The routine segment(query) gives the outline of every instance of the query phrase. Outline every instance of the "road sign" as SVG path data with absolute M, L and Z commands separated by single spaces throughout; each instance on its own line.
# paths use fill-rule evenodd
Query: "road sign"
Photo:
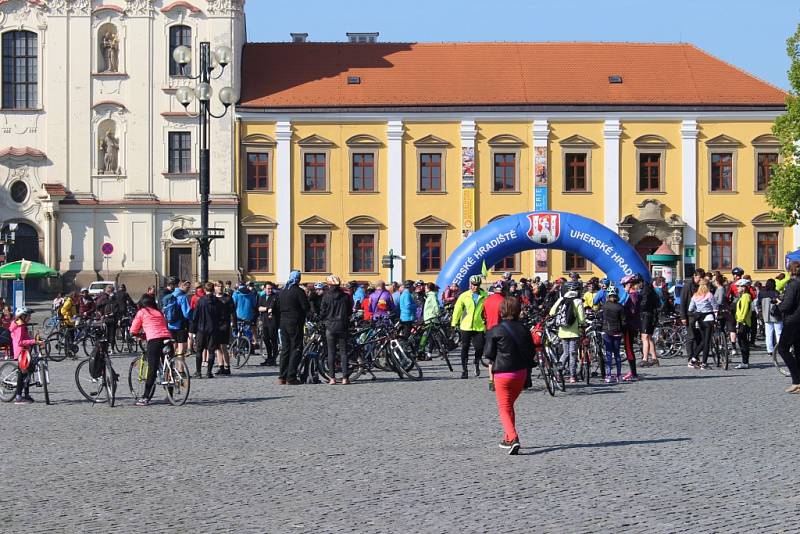
M 208 235 L 209 239 L 224 238 L 224 228 L 208 228 Z M 197 239 L 202 237 L 202 229 L 198 228 L 186 228 L 186 236 L 189 238 L 193 238 Z
M 108 256 L 112 254 L 114 249 L 113 245 L 109 242 L 106 242 L 101 245 L 101 252 L 106 256 Z
M 393 267 L 393 256 L 388 255 L 384 255 L 381 260 L 383 269 L 384 268 L 389 268 Z

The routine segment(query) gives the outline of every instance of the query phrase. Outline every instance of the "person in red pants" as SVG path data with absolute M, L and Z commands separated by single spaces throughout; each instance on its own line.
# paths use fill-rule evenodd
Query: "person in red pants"
M 533 365 L 534 346 L 530 334 L 519 320 L 521 308 L 518 298 L 506 297 L 500 305 L 501 322 L 492 329 L 487 336 L 487 341 L 484 357 L 490 361 L 490 375 L 493 380 L 500 419 L 504 430 L 504 438 L 499 447 L 507 450 L 510 455 L 517 455 L 521 446 L 515 425 L 516 417 L 514 405 L 524 387 L 529 370 Z

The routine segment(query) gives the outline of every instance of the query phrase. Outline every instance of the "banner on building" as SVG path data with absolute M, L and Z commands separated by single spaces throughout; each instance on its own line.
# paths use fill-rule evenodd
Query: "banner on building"
M 534 211 L 544 211 L 548 210 L 548 171 L 547 150 L 547 146 L 538 146 L 534 148 Z M 535 252 L 535 264 L 534 268 L 536 272 L 542 272 L 546 273 L 548 266 L 548 254 L 547 250 L 541 249 Z
M 463 239 L 469 237 L 475 231 L 475 211 L 474 200 L 475 178 L 475 170 L 474 147 L 465 145 L 462 149 L 462 232 Z

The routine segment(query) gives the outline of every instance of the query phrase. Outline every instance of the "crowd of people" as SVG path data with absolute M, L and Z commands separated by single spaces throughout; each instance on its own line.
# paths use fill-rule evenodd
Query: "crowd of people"
M 793 379 L 787 393 L 800 393 L 800 368 L 794 355 L 800 344 L 800 334 L 791 327 L 800 322 L 800 263 L 792 262 L 787 273 L 756 284 L 741 268 L 732 268 L 730 280 L 721 273 L 696 269 L 690 279 L 674 285 L 659 277 L 648 283 L 636 273 L 615 282 L 593 277 L 584 283 L 576 272 L 551 282 L 535 279 L 515 281 L 508 272 L 486 290 L 484 276 L 472 276 L 465 292 L 453 285 L 441 291 L 434 283 L 408 280 L 404 283 L 344 284 L 333 274 L 323 283 L 301 284 L 301 273 L 293 270 L 283 287 L 271 282 L 233 284 L 221 281 L 192 285 L 189 281 L 169 279 L 160 292 L 153 286 L 135 303 L 122 284 L 93 297 L 84 291 L 56 297 L 52 306 L 67 328 L 79 317 L 105 322 L 110 341 L 123 315 L 134 313 L 129 332 L 144 337 L 149 365 L 144 397 L 136 404 L 149 405 L 154 390 L 155 374 L 165 339 L 173 341 L 176 357 L 195 356 L 195 379 L 231 374 L 228 346 L 233 332 L 242 326 L 259 333 L 264 366 L 278 366 L 278 384 L 297 385 L 307 319 L 324 324 L 331 384 L 349 384 L 348 334 L 352 322 L 396 319 L 403 334 L 408 336 L 415 324 L 431 325 L 447 317 L 460 336 L 461 379 L 469 378 L 470 351 L 476 377 L 481 375 L 481 358 L 491 362 L 488 370 L 505 433 L 501 446 L 514 455 L 520 446 L 515 427 L 514 404 L 536 365 L 530 331 L 520 320 L 521 315 L 536 312 L 553 318 L 562 349 L 558 366 L 574 384 L 577 376 L 578 344 L 589 315 L 600 321 L 605 352 L 605 381 L 609 383 L 638 381 L 637 366 L 660 366 L 653 334 L 660 316 L 676 314 L 687 328 L 685 351 L 689 368 L 710 369 L 710 341 L 715 329 L 722 328 L 730 340 L 730 349 L 742 357 L 737 369 L 747 369 L 759 324 L 763 325 L 767 352 L 779 351 Z M 15 359 L 35 342 L 26 327 L 31 312 L 4 307 L 0 316 L 0 341 L 6 329 Z M 32 402 L 21 372 L 15 401 L 21 405 Z M 622 353 L 629 371 L 622 376 Z M 337 357 L 342 380 L 335 379 Z M 640 339 L 642 352 L 635 354 L 635 346 Z

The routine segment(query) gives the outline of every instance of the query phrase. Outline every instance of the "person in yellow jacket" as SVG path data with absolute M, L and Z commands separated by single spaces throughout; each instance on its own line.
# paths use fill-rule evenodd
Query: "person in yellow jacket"
M 78 315 L 78 305 L 80 296 L 78 292 L 74 291 L 63 302 L 59 311 L 60 316 L 66 329 L 65 333 L 67 342 L 72 346 L 72 351 L 77 354 L 77 346 L 74 342 L 75 336 L 75 332 L 74 328 L 75 324 L 73 318 Z
M 481 289 L 482 277 L 479 275 L 475 275 L 470 278 L 470 291 L 463 292 L 457 299 L 454 307 L 451 325 L 460 329 L 461 348 L 462 379 L 468 379 L 467 363 L 470 344 L 474 347 L 475 353 L 474 357 L 475 371 L 476 376 L 480 376 L 480 362 L 484 347 L 486 330 L 484 310 L 484 302 L 487 297 L 487 293 Z
M 735 303 L 735 315 L 737 335 L 737 340 L 741 354 L 742 362 L 735 369 L 749 369 L 749 361 L 750 349 L 749 345 L 750 333 L 750 329 L 752 325 L 752 299 L 748 287 L 751 283 L 750 279 L 742 278 L 736 282 L 739 290 L 739 295 Z
M 573 306 L 573 320 L 571 324 L 558 325 L 558 337 L 562 340 L 563 352 L 559 362 L 560 370 L 564 368 L 569 360 L 570 383 L 577 383 L 578 346 L 581 336 L 581 329 L 585 322 L 585 318 L 583 302 L 579 295 L 579 282 L 571 281 L 565 284 L 566 293 L 554 303 L 549 312 L 550 316 L 557 317 L 562 306 Z

